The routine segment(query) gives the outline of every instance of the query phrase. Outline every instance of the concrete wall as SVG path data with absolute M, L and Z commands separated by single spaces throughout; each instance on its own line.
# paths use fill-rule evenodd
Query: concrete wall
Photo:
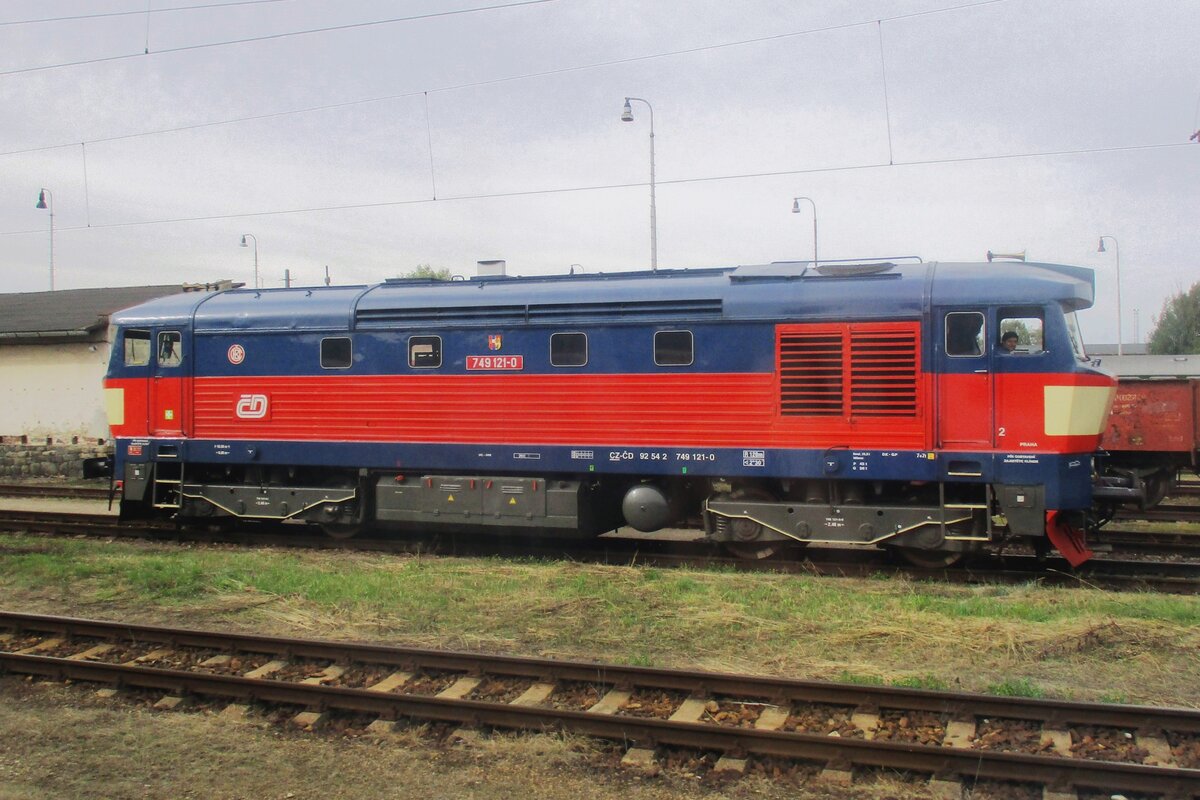
M 103 341 L 91 343 L 52 344 L 0 344 L 0 435 L 10 441 L 23 436 L 44 443 L 47 438 L 70 443 L 73 437 L 94 442 L 110 438 L 103 403 L 102 381 L 107 366 L 109 343 Z

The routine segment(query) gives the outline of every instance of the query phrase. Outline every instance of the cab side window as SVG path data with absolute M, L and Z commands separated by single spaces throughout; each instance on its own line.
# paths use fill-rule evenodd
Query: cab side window
M 983 354 L 986 335 L 984 314 L 977 312 L 952 312 L 947 314 L 945 319 L 946 353 L 950 356 L 962 357 L 967 356 L 978 356 Z
M 1003 307 L 998 310 L 998 344 L 1001 353 L 1032 354 L 1040 353 L 1045 350 L 1044 335 L 1044 312 L 1040 307 Z
M 124 365 L 129 366 L 144 366 L 149 363 L 151 351 L 151 333 L 146 330 L 126 330 L 124 334 Z
M 158 365 L 164 367 L 170 367 L 179 366 L 183 358 L 181 336 L 178 331 L 165 331 L 158 334 Z

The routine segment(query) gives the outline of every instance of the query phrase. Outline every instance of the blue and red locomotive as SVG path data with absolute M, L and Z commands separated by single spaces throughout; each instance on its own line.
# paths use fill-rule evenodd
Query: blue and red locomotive
M 172 515 L 184 520 L 246 519 L 307 521 L 343 537 L 374 523 L 598 533 L 626 524 L 644 532 L 701 519 L 710 537 L 749 557 L 767 555 L 787 543 L 830 542 L 895 547 L 918 563 L 942 563 L 1006 535 L 1052 544 L 1074 562 L 1084 561 L 1093 491 L 1092 462 L 1113 393 L 1113 379 L 1088 367 L 1074 315 L 1094 300 L 1091 270 L 1051 264 L 785 262 L 747 267 L 542 277 L 493 277 L 449 282 L 399 279 L 372 286 L 227 291 L 166 297 L 120 313 L 106 388 L 123 516 Z M 1009 331 L 1018 334 L 1015 350 L 1000 344 Z

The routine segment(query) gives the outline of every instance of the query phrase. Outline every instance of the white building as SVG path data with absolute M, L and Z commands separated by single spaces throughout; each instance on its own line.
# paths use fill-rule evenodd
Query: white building
M 109 356 L 109 316 L 115 312 L 151 299 L 194 289 L 211 289 L 217 286 L 189 286 L 173 285 L 87 289 L 0 295 L 0 436 L 5 443 L 40 444 L 100 443 L 109 436 L 104 410 L 102 384 Z

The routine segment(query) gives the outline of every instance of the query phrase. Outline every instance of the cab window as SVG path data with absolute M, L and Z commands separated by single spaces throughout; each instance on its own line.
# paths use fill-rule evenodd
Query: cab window
M 1089 359 L 1085 349 L 1077 318 L 1075 312 L 1069 312 L 1065 314 L 1065 319 L 1068 335 L 1073 352 L 1075 356 L 1078 360 L 1085 361 Z
M 143 366 L 149 363 L 151 351 L 151 333 L 146 330 L 126 330 L 124 336 L 124 365 L 129 366 Z
M 1044 343 L 1044 312 L 1039 306 L 1031 307 L 1004 307 L 999 310 L 998 319 L 998 340 L 996 345 L 1001 353 L 1029 354 L 1044 352 L 1045 348 Z
M 181 334 L 176 331 L 165 331 L 158 334 L 158 364 L 162 367 L 172 367 L 180 365 L 183 355 L 182 351 Z
M 983 354 L 986 335 L 984 314 L 977 312 L 952 312 L 947 314 L 945 319 L 946 353 L 950 356 L 960 357 L 969 356 L 978 356 Z

